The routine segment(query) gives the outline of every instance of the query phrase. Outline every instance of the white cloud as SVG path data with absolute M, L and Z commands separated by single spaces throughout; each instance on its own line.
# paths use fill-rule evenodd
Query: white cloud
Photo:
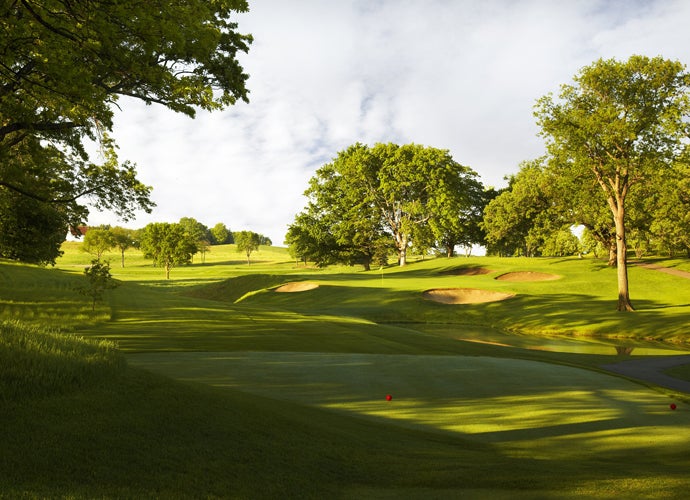
M 690 16 L 690 3 L 683 0 L 632 1 L 588 0 L 557 2 L 547 0 L 427 1 L 397 0 L 324 2 L 320 0 L 254 0 L 250 13 L 237 16 L 241 31 L 254 34 L 255 42 L 242 61 L 249 75 L 250 104 L 240 103 L 220 113 L 199 113 L 195 121 L 158 106 L 122 100 L 123 111 L 116 116 L 115 137 L 121 147 L 120 156 L 137 163 L 140 180 L 154 186 L 155 211 L 131 224 L 138 227 L 152 221 L 173 221 L 188 215 L 210 226 L 221 220 L 234 230 L 251 229 L 269 236 L 277 244 L 281 244 L 288 224 L 305 204 L 302 194 L 315 170 L 353 142 L 413 142 L 450 150 L 456 160 L 475 169 L 487 185 L 501 186 L 505 175 L 516 172 L 520 162 L 540 155 L 544 150 L 531 112 L 536 99 L 570 81 L 577 70 L 601 57 L 623 59 L 634 53 L 660 55 L 690 63 L 690 32 L 683 24 Z M 109 214 L 92 214 L 91 223 L 116 223 Z

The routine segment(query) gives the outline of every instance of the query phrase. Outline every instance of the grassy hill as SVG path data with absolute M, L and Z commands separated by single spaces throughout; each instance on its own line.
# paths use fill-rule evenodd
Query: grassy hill
M 583 259 L 428 259 L 368 272 L 346 267 L 314 269 L 297 265 L 282 248 L 262 248 L 249 266 L 231 244 L 213 248 L 204 261 L 172 270 L 170 281 L 134 250 L 127 252 L 123 269 L 117 253 L 109 255 L 119 285 L 93 313 L 89 301 L 75 291 L 91 258 L 71 242 L 54 270 L 0 261 L 0 419 L 0 497 L 145 498 L 527 498 L 675 498 L 688 490 L 690 408 L 684 396 L 603 373 L 598 365 L 625 358 L 615 352 L 616 344 L 634 347 L 633 356 L 688 351 L 689 281 L 640 267 L 630 268 L 631 295 L 638 311 L 632 314 L 615 313 L 615 272 L 598 261 Z M 474 288 L 515 294 L 502 302 L 448 305 L 427 300 L 422 292 L 434 288 Z M 505 281 L 496 278 L 511 272 L 547 273 L 559 277 L 550 281 Z M 278 286 L 296 282 L 317 285 L 303 292 L 277 293 Z M 667 261 L 667 265 L 688 269 L 686 260 Z

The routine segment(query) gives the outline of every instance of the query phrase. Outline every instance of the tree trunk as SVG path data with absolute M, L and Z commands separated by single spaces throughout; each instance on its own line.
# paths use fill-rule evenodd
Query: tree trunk
M 618 298 L 617 311 L 635 311 L 630 300 L 627 269 L 627 254 L 624 218 L 624 208 L 621 201 L 619 202 L 614 217 L 616 229 L 616 240 L 618 291 Z
M 396 242 L 398 246 L 399 257 L 398 262 L 401 267 L 406 265 L 406 258 L 408 243 L 407 235 L 399 234 L 396 237 Z
M 609 247 L 609 255 L 607 265 L 611 267 L 613 267 L 617 265 L 617 243 L 613 241 Z
M 125 259 L 124 250 L 122 250 L 121 253 L 121 267 L 124 268 L 125 266 Z
M 407 249 L 408 248 L 404 247 L 400 249 L 399 254 L 399 265 L 401 266 L 405 266 L 406 264 L 406 257 Z

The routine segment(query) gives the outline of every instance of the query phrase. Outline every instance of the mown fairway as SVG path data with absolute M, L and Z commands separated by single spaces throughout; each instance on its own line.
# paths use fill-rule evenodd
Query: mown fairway
M 631 270 L 631 294 L 638 311 L 630 315 L 615 312 L 615 271 L 588 259 L 432 259 L 365 273 L 354 268 L 308 269 L 289 261 L 283 249 L 262 249 L 250 267 L 232 247 L 213 247 L 204 263 L 173 270 L 170 281 L 133 251 L 126 254 L 126 268 L 120 268 L 118 254 L 111 255 L 113 275 L 123 283 L 94 311 L 73 289 L 90 258 L 71 243 L 56 270 L 1 263 L 0 319 L 64 328 L 88 339 L 116 341 L 128 364 L 124 366 L 104 343 L 98 357 L 85 347 L 78 361 L 71 348 L 36 347 L 36 353 L 51 349 L 53 356 L 17 355 L 23 344 L 2 343 L 3 383 L 27 389 L 3 392 L 0 464 L 1 496 L 320 498 L 678 498 L 690 488 L 689 396 L 609 375 L 597 367 L 630 357 L 616 354 L 615 346 L 633 347 L 633 356 L 687 353 L 690 316 L 690 280 L 635 266 Z M 447 306 L 422 298 L 424 289 L 457 287 L 501 291 L 517 294 L 507 301 Z M 501 281 L 494 278 L 515 270 L 559 275 L 554 281 Z M 72 366 L 47 394 L 34 376 L 52 377 L 56 366 Z M 274 288 L 289 282 L 309 282 L 320 286 L 303 292 L 275 293 Z M 676 260 L 664 264 L 687 270 L 687 261 Z M 481 269 L 487 272 L 458 274 L 458 270 Z M 687 377 L 682 366 L 673 373 Z

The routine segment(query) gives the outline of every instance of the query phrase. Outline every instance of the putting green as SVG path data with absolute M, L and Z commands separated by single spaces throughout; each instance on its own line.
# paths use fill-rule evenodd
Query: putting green
M 690 447 L 690 408 L 678 402 L 677 411 L 670 410 L 668 397 L 627 380 L 586 370 L 537 362 L 483 357 L 264 352 L 200 353 L 183 352 L 135 354 L 127 356 L 131 364 L 180 379 L 236 389 L 272 398 L 288 400 L 406 426 L 441 432 L 461 433 L 465 438 L 502 445 L 507 453 L 517 456 L 528 454 L 533 457 L 575 456 L 594 451 L 632 449 L 642 452 L 660 445 Z M 392 394 L 392 401 L 386 401 L 386 394 Z

